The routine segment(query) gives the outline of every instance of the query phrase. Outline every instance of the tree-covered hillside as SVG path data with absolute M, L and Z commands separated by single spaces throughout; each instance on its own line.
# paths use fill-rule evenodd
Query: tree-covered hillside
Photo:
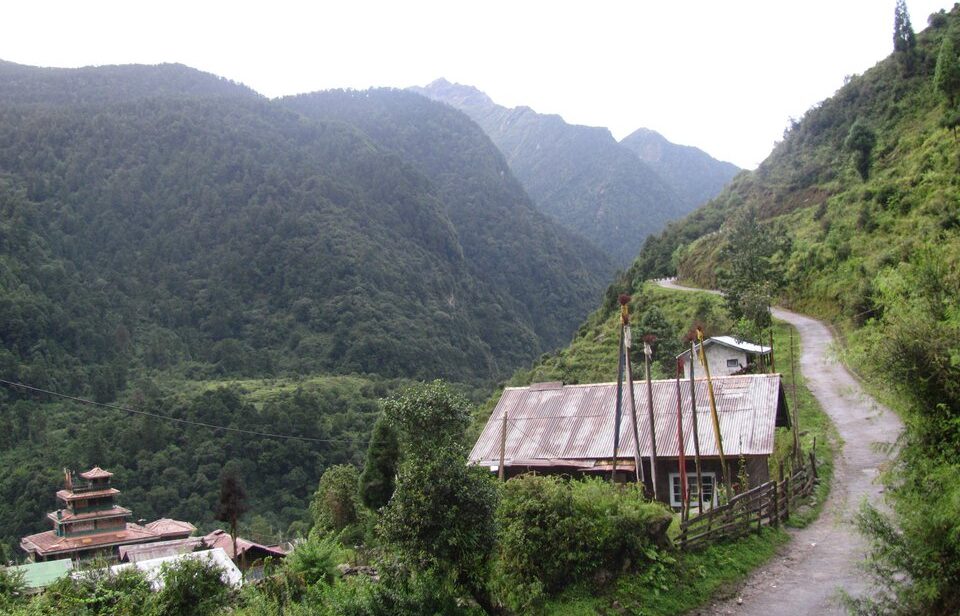
M 458 235 L 468 269 L 502 305 L 503 309 L 531 328 L 541 340 L 540 348 L 553 349 L 571 340 L 570 324 L 581 321 L 586 308 L 597 300 L 613 264 L 599 251 L 538 213 L 499 152 L 482 130 L 463 113 L 415 94 L 396 90 L 321 92 L 282 99 L 282 103 L 308 117 L 327 122 L 341 122 L 357 128 L 378 145 L 394 153 L 425 176 L 435 186 Z
M 493 145 L 465 115 L 412 94 L 373 92 L 368 96 L 339 93 L 315 97 L 325 105 L 297 112 L 291 101 L 269 101 L 243 86 L 181 66 L 41 69 L 0 62 L 0 378 L 170 417 L 177 422 L 67 402 L 14 388 L 0 387 L 0 464 L 11 470 L 0 482 L 0 540 L 9 548 L 24 534 L 44 529 L 63 466 L 79 470 L 96 464 L 116 472 L 124 503 L 140 517 L 174 516 L 209 529 L 214 517 L 219 473 L 236 470 L 246 483 L 252 509 L 245 523 L 259 531 L 303 528 L 309 496 L 327 465 L 361 462 L 381 398 L 403 379 L 443 377 L 480 388 L 567 339 L 597 300 L 610 263 L 534 210 Z M 306 438 L 302 441 L 184 424 L 180 420 Z M 530 306 L 549 305 L 541 315 Z
M 504 179 L 497 165 L 466 169 L 460 192 L 428 177 L 402 154 L 379 146 L 352 126 L 309 119 L 222 80 L 177 67 L 105 69 L 107 73 L 36 70 L 35 91 L 31 92 L 28 67 L 16 67 L 0 91 L 0 202 L 2 206 L 2 298 L 6 315 L 0 335 L 5 374 L 42 385 L 55 384 L 75 391 L 84 382 L 101 381 L 105 390 L 122 388 L 121 368 L 178 369 L 189 377 L 359 371 L 391 376 L 446 376 L 461 380 L 504 376 L 516 365 L 567 339 L 596 297 L 605 263 L 566 244 L 569 238 L 542 219 L 534 224 L 524 207 L 502 208 L 509 198 L 523 204 L 523 193 L 503 194 Z M 475 147 L 479 132 L 465 120 L 445 134 L 428 135 L 418 145 L 443 160 Z M 554 291 L 563 309 L 538 323 L 529 315 L 524 288 Z M 183 97 L 175 94 L 177 84 L 207 79 L 208 90 L 194 84 Z M 44 92 L 74 91 L 75 104 Z M 475 250 L 478 236 L 496 250 Z M 159 84 L 152 96 L 144 85 L 151 77 Z M 141 72 L 129 89 L 127 75 Z M 511 277 L 509 289 L 500 288 L 504 276 Z M 118 90 L 107 95 L 111 78 Z
M 615 288 L 637 288 L 645 278 L 676 273 L 685 280 L 708 286 L 724 285 L 739 275 L 732 263 L 755 262 L 766 270 L 766 288 L 789 304 L 834 321 L 848 332 L 848 357 L 904 416 L 907 430 L 896 469 L 888 478 L 894 516 L 890 518 L 869 510 L 861 522 L 874 542 L 873 558 L 867 563 L 880 585 L 879 603 L 854 606 L 865 613 L 955 613 L 960 608 L 956 504 L 960 488 L 960 423 L 960 316 L 960 143 L 957 139 L 960 93 L 960 6 L 930 16 L 928 28 L 914 36 L 903 2 L 898 2 L 893 54 L 862 75 L 851 77 L 835 95 L 810 109 L 801 120 L 793 123 L 767 160 L 753 173 L 740 175 L 717 199 L 647 242 L 635 264 Z M 744 239 L 743 231 L 750 228 L 777 243 Z
M 558 116 L 539 114 L 526 107 L 510 109 L 497 105 L 488 97 L 474 88 L 450 83 L 441 78 L 425 87 L 411 89 L 462 110 L 481 126 L 503 153 L 512 169 L 538 208 L 569 229 L 582 235 L 613 258 L 621 266 L 632 261 L 646 236 L 660 231 L 667 222 L 685 214 L 698 205 L 681 197 L 677 188 L 655 172 L 631 150 L 618 144 L 607 129 L 570 125 Z
M 741 169 L 729 162 L 718 161 L 697 147 L 678 145 L 670 142 L 657 132 L 650 129 L 640 128 L 621 140 L 620 144 L 631 150 L 673 188 L 679 196 L 691 209 L 700 206 L 716 196 Z

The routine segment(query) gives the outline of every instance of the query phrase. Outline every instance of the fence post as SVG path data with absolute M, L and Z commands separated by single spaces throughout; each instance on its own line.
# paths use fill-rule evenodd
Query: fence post
M 789 473 L 784 479 L 784 491 L 785 495 L 784 508 L 784 518 L 785 520 L 789 519 L 790 514 L 791 496 L 791 479 Z
M 758 535 L 761 531 L 762 527 L 762 522 L 765 509 L 768 509 L 769 505 L 765 506 L 764 497 L 768 490 L 764 490 L 766 491 L 760 493 L 759 498 L 757 529 Z
M 811 485 L 817 478 L 816 461 L 815 454 L 813 450 L 811 450 L 809 455 L 811 472 Z
M 779 527 L 779 496 L 778 483 L 775 481 L 773 484 L 773 514 L 771 522 L 774 527 Z

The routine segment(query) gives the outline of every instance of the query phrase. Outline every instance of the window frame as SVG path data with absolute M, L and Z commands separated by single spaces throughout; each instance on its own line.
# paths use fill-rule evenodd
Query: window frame
M 679 508 L 683 505 L 675 496 L 674 485 L 679 486 L 680 472 L 672 472 L 668 474 L 670 502 L 671 507 Z M 709 501 L 711 507 L 717 506 L 718 500 L 716 472 L 712 471 L 701 472 L 702 477 L 710 477 L 712 484 L 712 490 L 711 497 Z M 696 482 L 697 472 L 687 472 L 688 489 L 696 486 Z M 691 505 L 697 501 L 691 500 Z

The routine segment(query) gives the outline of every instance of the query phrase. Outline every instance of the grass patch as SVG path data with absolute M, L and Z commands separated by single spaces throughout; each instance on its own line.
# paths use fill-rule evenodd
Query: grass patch
M 760 533 L 748 536 L 734 542 L 718 544 L 699 552 L 668 555 L 642 573 L 622 575 L 599 593 L 594 584 L 583 583 L 569 589 L 545 606 L 545 613 L 554 616 L 572 616 L 625 613 L 641 616 L 666 616 L 680 614 L 704 604 L 711 599 L 723 597 L 725 592 L 731 592 L 752 570 L 767 562 L 790 537 L 784 530 L 767 528 Z M 620 605 L 619 609 L 614 608 L 614 602 Z

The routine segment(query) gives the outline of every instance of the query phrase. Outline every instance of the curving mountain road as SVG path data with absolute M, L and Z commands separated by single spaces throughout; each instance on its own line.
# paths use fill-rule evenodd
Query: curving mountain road
M 739 590 L 736 598 L 712 604 L 694 611 L 694 615 L 734 614 L 740 616 L 811 615 L 844 614 L 837 600 L 838 589 L 842 589 L 855 596 L 866 592 L 866 580 L 856 566 L 863 560 L 866 545 L 851 522 L 863 498 L 879 505 L 882 488 L 874 481 L 880 466 L 889 461 L 889 455 L 877 451 L 874 443 L 894 443 L 903 427 L 899 418 L 864 392 L 857 381 L 834 357 L 831 349 L 834 339 L 828 327 L 818 320 L 780 308 L 773 308 L 774 317 L 792 324 L 799 333 L 801 341 L 800 367 L 808 388 L 831 418 L 844 442 L 836 457 L 833 483 L 829 497 L 819 518 L 805 529 L 791 531 L 792 539 L 771 561 L 751 574 Z M 679 286 L 672 281 L 657 281 L 664 288 L 691 291 L 701 290 Z

